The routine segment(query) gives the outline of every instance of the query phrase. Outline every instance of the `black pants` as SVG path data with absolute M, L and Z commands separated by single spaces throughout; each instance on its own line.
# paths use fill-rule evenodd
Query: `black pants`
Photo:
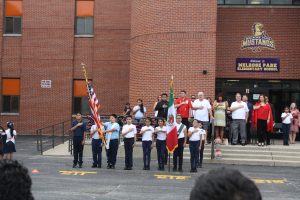
M 93 166 L 96 166 L 101 167 L 102 161 L 102 148 L 101 143 L 102 145 L 102 140 L 100 139 L 92 139 L 92 146 L 93 162 Z
M 182 124 L 184 124 L 186 126 L 187 130 L 189 129 L 190 125 L 188 119 L 189 118 L 182 118 Z
M 267 132 L 267 120 L 264 120 L 258 119 L 257 124 L 257 129 L 258 141 L 259 143 L 263 143 L 266 142 Z
M 151 149 L 152 141 L 142 141 L 143 153 L 144 168 L 145 167 L 150 167 L 151 155 Z
M 194 170 L 196 169 L 197 161 L 199 159 L 197 159 L 199 156 L 199 149 L 200 141 L 190 141 L 189 144 L 190 153 L 190 157 L 191 169 Z
M 288 124 L 282 123 L 283 137 L 283 143 L 284 145 L 288 145 L 289 143 L 289 136 L 290 128 L 290 124 Z
M 163 169 L 164 168 L 165 158 L 166 145 L 166 141 L 164 140 L 157 140 L 156 142 L 157 154 L 158 166 Z
M 183 158 L 184 144 L 184 138 L 180 138 L 179 140 L 178 138 L 178 146 L 175 150 L 173 156 L 173 164 L 174 168 L 177 168 L 177 157 L 179 161 L 179 169 L 182 169 Z
M 133 166 L 133 150 L 134 138 L 124 138 L 124 142 L 125 158 L 125 167 L 128 168 L 132 168 Z
M 82 145 L 83 138 L 81 137 L 73 137 L 73 153 L 74 157 L 73 164 L 75 165 L 80 164 L 78 165 L 82 165 L 83 161 L 82 162 L 83 152 L 84 145 Z
M 113 166 L 115 166 L 116 162 L 117 155 L 118 149 L 119 144 L 118 139 L 111 139 L 109 145 L 109 149 L 107 149 L 107 164 Z
M 199 156 L 197 158 L 197 165 L 202 165 L 203 161 L 203 156 L 204 150 L 205 142 L 203 139 L 199 153 Z

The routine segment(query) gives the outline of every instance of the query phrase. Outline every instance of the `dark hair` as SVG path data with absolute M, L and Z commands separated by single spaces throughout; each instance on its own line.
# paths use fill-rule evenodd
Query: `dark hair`
M 138 99 L 138 101 L 141 101 L 140 112 L 144 113 L 144 111 L 143 100 L 142 99 Z
M 237 92 L 235 95 L 235 96 L 238 95 L 242 96 L 240 92 Z
M 131 118 L 132 120 L 132 116 L 131 115 L 127 115 L 126 118 L 126 119 Z
M 130 107 L 130 103 L 128 102 L 124 105 L 129 105 Z
M 151 122 L 152 122 L 152 119 L 149 117 L 145 118 L 145 121 L 148 120 Z
M 219 102 L 219 98 L 221 97 L 223 102 L 224 100 L 224 98 L 222 94 L 220 93 L 219 93 L 216 98 L 216 101 Z
M 197 179 L 195 184 L 190 194 L 190 200 L 220 200 L 218 199 L 227 200 L 261 200 L 262 198 L 260 192 L 254 182 L 249 179 L 243 175 L 237 170 L 233 169 L 220 168 L 218 169 L 212 170 L 207 173 L 202 175 Z
M 113 118 L 117 119 L 117 115 L 115 114 L 111 114 L 110 116 L 115 117 Z
M 32 200 L 34 199 L 31 192 L 31 188 L 32 182 L 30 177 L 28 173 L 28 170 L 16 161 L 6 160 L 0 160 L 0 199 L 3 200 Z
M 184 90 L 179 91 L 182 92 L 186 94 L 187 92 Z
M 162 93 L 161 96 L 166 95 L 164 96 L 168 96 L 167 93 Z
M 82 115 L 81 112 L 77 112 L 76 115 L 79 115 L 77 114 Z
M 289 110 L 290 109 L 289 106 L 285 106 L 284 109 L 284 110 L 287 109 Z
M 7 121 L 7 126 L 10 130 L 10 133 L 11 137 L 14 137 L 13 133 L 14 129 L 14 123 L 10 121 L 8 123 Z
M 264 94 L 260 94 L 259 96 L 259 100 L 257 101 L 261 102 L 260 99 L 261 96 L 265 97 L 264 98 L 264 103 L 266 103 L 266 96 Z

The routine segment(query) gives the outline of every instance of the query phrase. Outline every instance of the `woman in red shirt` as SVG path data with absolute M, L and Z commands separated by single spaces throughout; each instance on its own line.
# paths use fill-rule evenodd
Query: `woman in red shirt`
M 267 134 L 267 130 L 268 130 L 271 128 L 268 126 L 272 120 L 272 113 L 270 105 L 266 103 L 264 95 L 260 95 L 259 100 L 253 107 L 254 111 L 252 118 L 254 124 L 254 128 L 255 126 L 257 127 L 258 143 L 259 141 L 258 146 L 264 146 L 265 144 Z

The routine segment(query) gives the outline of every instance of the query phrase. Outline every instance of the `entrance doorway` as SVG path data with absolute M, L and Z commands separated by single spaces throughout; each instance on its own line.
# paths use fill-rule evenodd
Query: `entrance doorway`
M 251 103 L 256 103 L 260 94 L 264 94 L 268 96 L 272 105 L 273 103 L 274 111 L 273 110 L 274 115 L 275 122 L 281 122 L 281 118 L 280 116 L 285 106 L 290 106 L 291 102 L 295 102 L 299 107 L 300 103 L 300 80 L 265 80 L 243 79 L 216 79 L 216 95 L 222 93 L 227 101 L 231 104 L 235 99 L 235 93 L 239 92 L 242 94 L 247 94 L 248 98 Z

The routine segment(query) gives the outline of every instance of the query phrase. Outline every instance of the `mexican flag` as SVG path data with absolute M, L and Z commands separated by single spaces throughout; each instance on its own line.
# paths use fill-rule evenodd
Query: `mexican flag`
M 178 145 L 178 141 L 176 123 L 175 119 L 176 117 L 176 111 L 174 106 L 173 87 L 173 77 L 172 75 L 170 86 L 170 94 L 168 106 L 168 110 L 167 129 L 167 133 L 166 144 L 168 152 L 171 153 L 176 149 Z

